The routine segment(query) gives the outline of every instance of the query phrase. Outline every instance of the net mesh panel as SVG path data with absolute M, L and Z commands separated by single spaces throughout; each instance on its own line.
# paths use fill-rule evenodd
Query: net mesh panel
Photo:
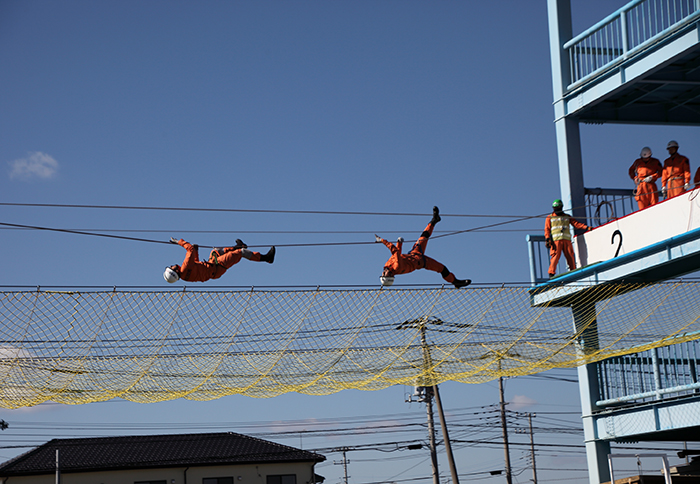
M 289 391 L 318 395 L 349 389 L 376 390 L 398 384 L 427 386 L 449 380 L 475 384 L 506 376 L 533 374 L 555 368 L 572 367 L 610 357 L 699 338 L 700 283 L 679 282 L 649 285 L 606 285 L 595 292 L 595 311 L 583 311 L 588 316 L 574 329 L 571 307 L 531 307 L 527 287 L 447 289 L 226 291 L 88 291 L 84 292 L 30 291 L 0 292 L 0 406 L 7 408 L 30 406 L 47 401 L 77 404 L 121 398 L 137 402 L 154 402 L 180 398 L 207 400 L 235 394 L 269 398 Z M 580 336 L 597 331 L 597 345 L 582 347 Z M 573 297 L 572 304 L 591 307 L 590 293 Z

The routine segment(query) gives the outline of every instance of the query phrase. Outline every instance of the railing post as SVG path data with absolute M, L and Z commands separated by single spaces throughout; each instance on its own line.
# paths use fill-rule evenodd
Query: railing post
M 621 34 L 623 57 L 627 57 L 628 47 L 628 42 L 627 19 L 627 12 L 623 10 L 620 14 Z
M 662 388 L 660 374 L 658 354 L 658 350 L 655 348 L 652 352 L 652 363 L 654 378 L 654 390 L 656 394 L 655 400 L 661 400 L 661 395 L 660 391 Z

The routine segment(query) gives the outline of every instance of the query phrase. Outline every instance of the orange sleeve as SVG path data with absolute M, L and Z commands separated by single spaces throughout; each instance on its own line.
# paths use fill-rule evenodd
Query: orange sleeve
M 636 176 L 636 172 L 637 162 L 635 159 L 635 161 L 629 170 L 629 177 L 634 180 Z
M 582 230 L 588 230 L 589 228 L 590 227 L 583 223 L 578 221 L 572 217 L 570 217 L 569 220 L 571 224 L 574 228 Z
M 399 250 L 394 246 L 394 244 L 389 242 L 386 240 L 382 238 L 381 239 L 382 243 L 390 250 L 392 254 L 393 254 Z
M 689 184 L 691 179 L 691 175 L 689 163 L 689 159 L 686 157 L 684 157 L 684 167 L 685 185 Z
M 548 215 L 545 222 L 545 228 L 544 232 L 545 234 L 545 238 L 547 239 L 551 237 L 551 215 Z
M 182 246 L 184 248 L 189 251 L 193 246 L 189 243 L 182 239 L 181 239 L 178 241 L 178 245 Z

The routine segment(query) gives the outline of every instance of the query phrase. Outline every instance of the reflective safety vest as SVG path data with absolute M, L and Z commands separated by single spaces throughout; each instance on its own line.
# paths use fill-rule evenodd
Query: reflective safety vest
M 554 241 L 562 240 L 566 240 L 571 241 L 571 235 L 569 226 L 570 224 L 570 217 L 567 215 L 560 216 L 550 216 L 551 228 L 551 236 Z

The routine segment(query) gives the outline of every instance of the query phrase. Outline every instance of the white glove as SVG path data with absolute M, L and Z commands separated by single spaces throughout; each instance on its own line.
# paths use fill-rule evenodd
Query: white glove
M 687 182 L 684 186 L 684 188 L 686 191 L 690 189 L 690 184 L 688 183 Z
M 402 243 L 404 242 L 404 238 L 403 237 L 399 237 L 397 240 L 398 243 Z
M 382 243 L 382 238 L 375 234 L 375 242 L 378 243 Z
M 169 242 L 174 244 L 178 244 L 178 240 L 173 237 L 171 237 Z
M 662 187 L 661 192 L 663 196 L 665 196 L 667 191 L 667 189 L 664 185 L 664 187 Z
M 642 181 L 646 183 L 651 183 L 655 180 L 653 180 L 653 176 L 646 176 Z

